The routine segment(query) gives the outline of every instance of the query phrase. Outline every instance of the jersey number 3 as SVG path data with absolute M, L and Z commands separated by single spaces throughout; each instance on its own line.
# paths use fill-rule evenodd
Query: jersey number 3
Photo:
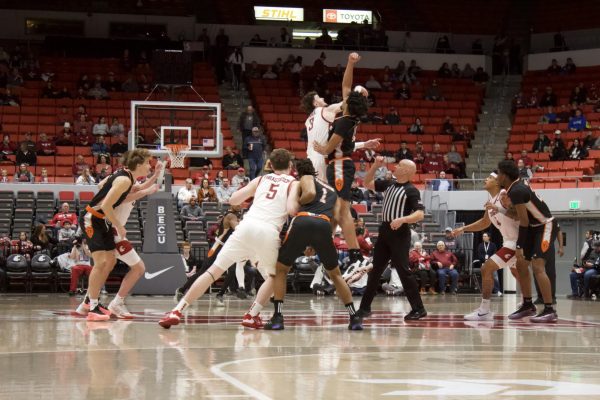
M 277 189 L 278 191 L 279 184 L 275 184 L 273 182 L 270 186 L 270 189 L 269 187 L 268 192 L 265 197 L 266 199 L 270 199 L 270 200 L 274 199 L 277 194 Z

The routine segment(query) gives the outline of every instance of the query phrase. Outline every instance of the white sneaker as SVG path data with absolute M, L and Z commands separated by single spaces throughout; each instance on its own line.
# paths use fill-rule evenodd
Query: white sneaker
M 75 312 L 80 315 L 83 316 L 87 316 L 89 312 L 90 308 L 89 304 L 86 304 L 84 300 L 77 308 Z
M 481 313 L 481 312 L 479 308 L 473 312 L 464 316 L 464 320 L 471 321 L 493 321 L 494 319 L 494 315 L 490 310 L 486 313 Z
M 119 319 L 132 319 L 134 318 L 133 314 L 130 313 L 124 303 L 120 304 L 116 303 L 114 299 L 108 306 L 108 310 Z
M 497 294 L 498 297 L 502 297 L 503 295 L 503 293 L 499 291 Z

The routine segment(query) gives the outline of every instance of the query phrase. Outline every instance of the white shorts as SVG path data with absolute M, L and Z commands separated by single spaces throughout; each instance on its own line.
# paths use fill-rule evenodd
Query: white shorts
M 307 152 L 307 156 L 311 161 L 317 174 L 317 178 L 327 183 L 326 173 L 327 163 L 326 165 L 325 157 L 321 154 L 314 152 Z
M 504 246 L 498 250 L 495 254 L 489 258 L 496 263 L 500 269 L 507 267 L 512 269 L 516 268 L 516 249 L 509 247 Z
M 115 254 L 116 258 L 131 267 L 141 261 L 141 259 L 139 255 L 128 240 L 124 240 L 115 234 L 114 241 L 115 239 Z
M 280 246 L 280 232 L 275 226 L 246 217 L 237 227 L 225 243 L 223 247 L 217 256 L 213 264 L 224 271 L 228 269 L 231 265 L 241 261 L 248 260 L 253 264 L 257 265 L 258 270 L 264 277 L 267 275 L 275 276 L 277 258 Z

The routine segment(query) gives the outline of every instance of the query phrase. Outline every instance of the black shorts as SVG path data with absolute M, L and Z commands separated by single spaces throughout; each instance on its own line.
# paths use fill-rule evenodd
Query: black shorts
M 523 248 L 523 255 L 526 260 L 531 260 L 534 258 L 542 258 L 548 262 L 552 259 L 554 246 L 553 244 L 557 236 L 557 222 L 554 220 L 543 225 L 535 227 L 530 227 L 529 230 L 528 240 Z
M 337 196 L 346 201 L 351 201 L 351 186 L 355 175 L 356 169 L 353 161 L 349 159 L 332 160 L 327 166 L 326 174 L 329 185 L 336 189 Z
M 95 217 L 91 213 L 85 212 L 80 218 L 80 226 L 81 226 L 89 248 L 91 252 L 100 251 L 113 251 L 116 247 L 114 239 L 115 234 L 114 230 L 107 220 Z
M 331 270 L 338 266 L 338 254 L 333 242 L 331 225 L 327 220 L 313 216 L 297 216 L 292 221 L 285 239 L 279 251 L 278 262 L 290 267 L 296 259 L 303 254 L 307 246 L 313 247 L 320 259 L 326 269 Z

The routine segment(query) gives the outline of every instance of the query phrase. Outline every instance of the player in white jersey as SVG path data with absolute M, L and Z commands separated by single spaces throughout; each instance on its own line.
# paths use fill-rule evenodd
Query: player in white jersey
M 477 232 L 486 229 L 492 224 L 499 230 L 503 238 L 503 245 L 496 253 L 486 260 L 481 269 L 482 279 L 482 301 L 480 307 L 470 314 L 464 316 L 464 320 L 475 321 L 493 321 L 494 316 L 490 309 L 490 301 L 493 289 L 494 274 L 497 270 L 508 267 L 518 283 L 518 275 L 516 271 L 516 249 L 519 226 L 515 211 L 507 206 L 506 191 L 501 189 L 497 179 L 497 174 L 493 172 L 485 181 L 484 186 L 492 198 L 485 205 L 486 211 L 481 219 L 469 225 L 455 229 L 452 234 L 456 237 L 465 232 Z
M 273 172 L 254 179 L 248 185 L 234 193 L 229 200 L 231 205 L 240 205 L 249 198 L 254 197 L 251 207 L 225 244 L 212 265 L 194 283 L 175 308 L 158 323 L 166 329 L 179 324 L 183 311 L 195 300 L 204 294 L 215 281 L 233 264 L 239 261 L 248 260 L 255 264 L 265 279 L 249 312 L 244 316 L 243 325 L 254 328 L 263 327 L 259 314 L 273 292 L 273 281 L 280 243 L 280 232 L 289 215 L 295 215 L 298 208 L 297 197 L 297 182 L 289 173 L 292 167 L 291 154 L 286 149 L 275 149 L 268 158 Z
M 119 290 L 115 297 L 108 305 L 108 310 L 119 319 L 132 319 L 133 315 L 130 313 L 125 305 L 125 298 L 133 287 L 145 272 L 145 266 L 143 261 L 127 239 L 116 232 L 114 236 L 115 246 L 115 257 L 126 264 L 129 268 L 129 270 L 122 280 Z M 136 183 L 126 198 L 119 206 L 114 209 L 114 213 L 116 218 L 122 226 L 125 226 L 137 200 L 154 193 L 158 190 L 158 186 L 154 184 L 161 172 L 164 166 L 160 161 L 156 166 L 154 174 L 143 183 Z M 97 184 L 100 189 L 103 185 L 106 179 Z

